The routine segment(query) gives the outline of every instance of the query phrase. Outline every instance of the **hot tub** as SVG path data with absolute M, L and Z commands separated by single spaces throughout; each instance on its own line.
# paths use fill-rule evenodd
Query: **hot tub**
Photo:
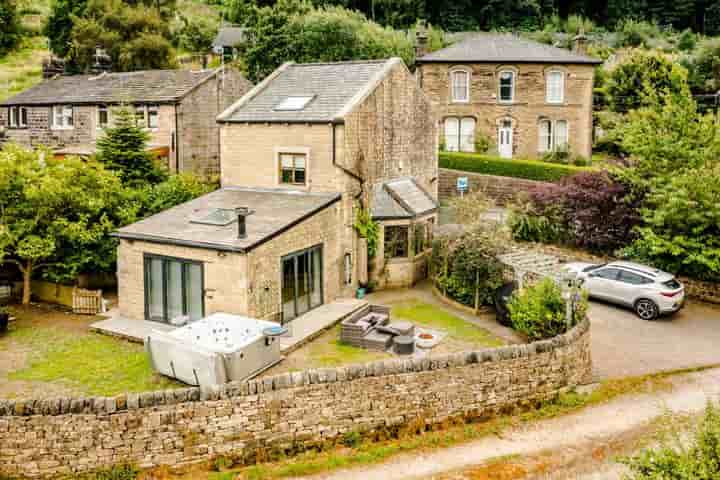
M 248 379 L 268 368 L 281 360 L 280 345 L 278 338 L 264 335 L 263 330 L 280 326 L 276 323 L 241 316 L 222 313 L 216 313 L 168 333 L 153 331 L 145 341 L 145 348 L 149 355 L 153 366 L 158 372 L 191 385 L 210 385 Z

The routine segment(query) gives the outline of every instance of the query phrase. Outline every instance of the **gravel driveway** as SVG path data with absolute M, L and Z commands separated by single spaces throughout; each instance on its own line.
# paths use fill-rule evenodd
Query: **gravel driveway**
M 602 303 L 592 302 L 589 312 L 591 323 L 591 335 L 594 375 L 597 380 L 630 376 L 637 376 L 656 372 L 720 364 L 720 306 L 696 301 L 690 299 L 684 309 L 672 316 L 649 322 L 639 319 L 633 312 Z

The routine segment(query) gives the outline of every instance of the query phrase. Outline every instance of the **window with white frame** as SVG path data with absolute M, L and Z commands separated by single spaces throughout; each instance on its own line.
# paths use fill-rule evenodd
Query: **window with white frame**
M 555 150 L 566 151 L 568 146 L 568 125 L 567 121 L 563 120 L 559 120 L 555 122 L 555 132 L 554 136 L 555 146 Z
M 51 115 L 52 128 L 57 129 L 70 129 L 74 128 L 73 111 L 73 106 L 69 105 L 56 105 L 52 107 L 52 117 Z
M 153 129 L 158 128 L 159 110 L 159 105 L 155 104 L 147 105 L 147 127 Z
M 449 117 L 445 119 L 444 131 L 445 141 L 445 150 L 452 151 L 475 152 L 475 136 L 476 122 L 474 118 L 470 117 L 456 118 L 458 117 Z
M 462 70 L 456 70 L 451 72 L 451 80 L 452 102 L 469 102 L 469 91 L 470 75 L 468 71 Z
M 9 126 L 13 128 L 23 128 L 27 127 L 28 121 L 28 114 L 27 107 L 18 106 L 14 106 L 9 108 L 8 117 L 9 115 Z
M 549 71 L 546 76 L 546 103 L 555 103 L 555 104 L 564 102 L 564 73 L 561 71 Z
M 109 121 L 109 113 L 107 105 L 99 105 L 97 108 L 97 127 L 100 129 L 107 128 Z
M 566 151 L 568 146 L 568 122 L 565 120 L 558 120 L 554 122 L 548 119 L 544 119 L 539 122 L 539 128 L 538 149 L 540 153 L 547 153 L 553 151 Z
M 515 72 L 510 70 L 504 70 L 499 72 L 499 102 L 514 102 L 515 82 Z

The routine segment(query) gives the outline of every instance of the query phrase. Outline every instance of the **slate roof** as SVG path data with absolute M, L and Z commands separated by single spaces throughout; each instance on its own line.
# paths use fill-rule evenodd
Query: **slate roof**
M 435 211 L 438 207 L 438 203 L 409 176 L 382 183 L 378 183 L 373 186 L 373 199 L 371 209 L 373 219 L 412 219 Z
M 246 29 L 243 27 L 224 27 L 219 29 L 218 33 L 212 43 L 212 47 L 233 47 L 245 41 L 246 35 Z
M 271 189 L 236 187 L 225 187 L 117 230 L 113 235 L 120 238 L 237 252 L 244 252 L 252 249 L 327 207 L 340 199 L 340 193 L 313 193 L 281 189 Z M 241 239 L 237 237 L 237 221 L 224 225 L 211 225 L 195 222 L 217 209 L 233 209 L 240 206 L 250 208 L 254 213 L 246 217 L 246 225 L 247 237 Z
M 432 62 L 444 62 L 461 63 L 465 62 L 490 63 L 546 63 L 569 64 L 601 64 L 601 60 L 564 49 L 540 43 L 511 34 L 495 33 L 478 33 L 449 47 L 423 56 L 416 60 L 417 63 Z
M 341 121 L 342 112 L 354 104 L 362 93 L 370 90 L 375 83 L 384 77 L 384 72 L 402 60 L 395 58 L 387 60 L 376 60 L 324 63 L 297 64 L 293 63 L 284 64 L 227 110 L 220 115 L 219 122 L 322 122 Z M 284 99 L 297 96 L 313 96 L 312 100 L 302 110 L 280 111 L 274 109 Z
M 56 77 L 38 84 L 1 103 L 1 105 L 93 104 L 131 102 L 160 103 L 170 103 L 178 100 L 188 93 L 196 86 L 215 75 L 219 69 L 198 71 L 184 70 L 153 70 L 92 75 L 88 74 Z

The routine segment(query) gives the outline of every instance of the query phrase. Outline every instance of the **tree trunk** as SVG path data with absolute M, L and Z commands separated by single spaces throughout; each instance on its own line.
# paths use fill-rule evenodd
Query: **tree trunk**
M 26 267 L 22 268 L 23 280 L 23 290 L 22 305 L 29 305 L 31 297 L 31 276 L 33 268 L 32 260 L 27 260 Z

